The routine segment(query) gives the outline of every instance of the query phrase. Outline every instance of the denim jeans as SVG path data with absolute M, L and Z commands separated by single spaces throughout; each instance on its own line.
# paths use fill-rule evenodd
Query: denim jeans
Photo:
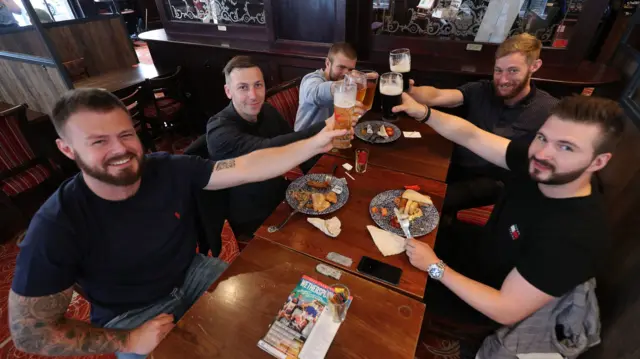
M 160 314 L 173 314 L 176 321 L 180 319 L 186 312 L 221 274 L 227 268 L 228 264 L 216 258 L 207 257 L 201 254 L 197 254 L 189 267 L 182 287 L 173 289 L 172 293 L 167 297 L 160 300 L 146 307 L 129 311 L 118 316 L 107 323 L 104 327 L 115 329 L 133 329 L 138 327 L 144 323 Z M 118 359 L 143 359 L 147 356 L 131 353 L 119 353 L 115 353 Z

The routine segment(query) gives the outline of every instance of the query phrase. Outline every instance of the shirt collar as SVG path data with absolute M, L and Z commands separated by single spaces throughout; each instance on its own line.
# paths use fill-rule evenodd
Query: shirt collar
M 229 104 L 226 109 L 231 114 L 233 119 L 239 121 L 243 124 L 249 126 L 254 126 L 259 124 L 262 120 L 264 112 L 264 108 L 265 104 L 263 102 L 263 105 L 257 117 L 257 121 L 254 123 L 248 121 L 241 117 L 235 108 L 232 101 L 230 101 Z

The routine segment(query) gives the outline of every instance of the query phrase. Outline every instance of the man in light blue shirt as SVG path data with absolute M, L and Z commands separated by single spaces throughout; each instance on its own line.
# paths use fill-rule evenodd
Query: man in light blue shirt
M 317 70 L 303 77 L 300 87 L 299 100 L 299 105 L 294 126 L 296 132 L 306 129 L 317 123 L 323 122 L 333 114 L 333 95 L 335 82 L 343 79 L 347 73 L 354 69 L 357 61 L 357 54 L 353 47 L 347 43 L 337 43 L 332 45 L 325 61 L 325 68 Z M 364 113 L 362 103 L 358 102 L 356 112 L 360 114 Z

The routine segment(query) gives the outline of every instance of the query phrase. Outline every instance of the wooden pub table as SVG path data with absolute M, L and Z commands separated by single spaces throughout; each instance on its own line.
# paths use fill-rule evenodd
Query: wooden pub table
M 243 251 L 223 274 L 183 317 L 176 326 L 150 355 L 149 359 L 200 358 L 214 358 L 255 359 L 272 357 L 257 346 L 258 341 L 262 339 L 289 295 L 304 274 L 329 285 L 340 283 L 348 287 L 354 298 L 346 317 L 331 345 L 325 358 L 378 358 L 413 359 L 425 310 L 425 304 L 344 272 L 339 282 L 314 271 L 318 261 L 263 239 L 255 238 Z
M 307 222 L 307 215 L 297 214 L 280 230 L 274 233 L 269 233 L 267 227 L 280 224 L 293 210 L 286 202 L 281 203 L 274 212 L 257 231 L 255 235 L 308 255 L 360 276 L 365 276 L 355 270 L 363 255 L 402 269 L 403 272 L 398 286 L 391 285 L 368 276 L 366 278 L 419 299 L 423 299 L 428 277 L 427 273 L 412 266 L 404 253 L 392 256 L 384 257 L 374 243 L 366 227 L 368 225 L 376 226 L 369 213 L 369 202 L 378 194 L 387 190 L 404 189 L 404 185 L 420 185 L 422 193 L 429 195 L 440 214 L 446 190 L 446 183 L 398 172 L 377 166 L 369 165 L 365 174 L 352 173 L 355 181 L 346 176 L 342 164 L 346 162 L 343 158 L 324 155 L 309 172 L 330 174 L 334 165 L 339 165 L 335 175 L 339 178 L 346 178 L 350 193 L 350 197 L 344 207 L 333 213 L 321 217 L 327 219 L 337 215 L 342 224 L 342 231 L 337 238 L 331 238 Z M 329 252 L 336 252 L 352 259 L 353 263 L 349 268 L 327 260 L 326 257 Z M 434 247 L 438 226 L 431 233 L 417 239 Z
M 436 132 L 429 126 L 406 116 L 402 116 L 393 124 L 399 127 L 401 131 L 415 131 L 420 132 L 422 138 L 405 138 L 403 134 L 397 141 L 387 144 L 371 144 L 356 138 L 352 141 L 352 148 L 343 150 L 332 151 L 328 154 L 339 156 L 348 160 L 350 164 L 354 165 L 355 157 L 355 149 L 364 148 L 369 149 L 369 159 L 367 163 L 401 172 L 445 182 L 453 149 L 453 143 Z M 369 111 L 359 121 L 381 120 L 381 112 Z
M 97 76 L 93 76 L 74 82 L 74 88 L 101 88 L 113 93 L 133 86 L 139 85 L 147 79 L 158 77 L 158 74 L 154 65 L 139 64 L 128 68 L 116 70 Z

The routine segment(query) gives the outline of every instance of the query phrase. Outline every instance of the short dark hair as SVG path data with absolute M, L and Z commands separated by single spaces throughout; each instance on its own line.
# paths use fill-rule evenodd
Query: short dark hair
M 64 126 L 69 117 L 78 112 L 85 110 L 101 113 L 109 112 L 115 109 L 120 109 L 128 113 L 127 109 L 120 99 L 111 93 L 105 90 L 94 88 L 88 88 L 84 89 L 76 89 L 66 92 L 55 104 L 51 114 L 51 120 L 58 134 L 62 136 Z
M 578 123 L 593 124 L 600 126 L 602 134 L 595 145 L 595 154 L 613 152 L 617 145 L 622 135 L 624 128 L 625 115 L 618 103 L 612 100 L 603 98 L 576 95 L 567 97 L 559 101 L 551 111 L 551 115 L 554 115 L 562 119 Z
M 242 55 L 240 55 L 232 58 L 225 66 L 223 70 L 224 76 L 225 74 L 225 79 L 226 83 L 230 83 L 230 76 L 231 72 L 235 69 L 240 69 L 260 67 L 252 61 L 251 57 Z
M 357 53 L 353 46 L 348 43 L 344 42 L 339 42 L 341 43 L 336 43 L 332 45 L 328 54 L 328 58 L 332 63 L 336 54 L 341 53 L 348 58 L 352 60 L 357 60 Z

